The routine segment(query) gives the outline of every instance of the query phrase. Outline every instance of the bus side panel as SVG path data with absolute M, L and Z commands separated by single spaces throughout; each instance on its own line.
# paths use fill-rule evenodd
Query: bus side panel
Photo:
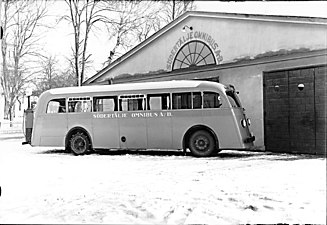
M 38 134 L 35 134 L 35 137 L 39 137 L 39 146 L 45 146 L 64 147 L 65 139 L 65 135 L 67 132 L 67 114 L 65 113 L 57 113 L 49 114 L 43 113 L 38 115 L 38 117 L 36 121 L 35 129 Z
M 146 149 L 147 147 L 147 143 L 146 122 L 146 118 L 142 117 L 139 111 L 134 111 L 136 112 L 126 112 L 127 116 L 119 119 L 120 143 L 120 148 L 123 149 Z
M 33 125 L 31 141 L 31 146 L 40 146 L 40 137 L 42 126 L 42 124 L 38 121 L 40 121 L 40 117 L 35 117 L 34 122 L 33 120 Z
M 103 113 L 94 113 L 93 116 L 93 147 L 96 148 L 109 148 L 107 149 L 114 148 L 112 149 L 120 148 L 119 141 L 119 126 L 118 119 L 116 118 L 112 118 L 112 114 L 108 113 L 109 114 Z
M 235 121 L 234 116 L 230 108 L 220 108 L 218 109 L 211 109 L 203 110 L 203 119 L 204 117 L 203 123 L 206 124 L 213 129 L 218 139 L 219 144 L 219 148 L 242 148 L 243 146 L 241 140 L 240 141 L 238 130 L 236 124 L 235 126 Z
M 172 111 L 172 131 L 173 141 L 172 148 L 175 149 L 182 149 L 183 147 L 183 140 L 184 136 L 188 129 L 195 125 L 203 124 L 202 112 L 201 108 L 200 110 L 196 109 L 187 109 L 181 110 L 183 109 L 174 111 Z
M 172 147 L 172 137 L 173 139 L 172 130 L 172 115 L 171 111 L 153 111 L 147 119 L 147 128 L 148 148 L 151 149 L 171 149 Z
M 92 144 L 93 143 L 92 128 L 92 113 L 88 112 L 81 112 L 77 113 L 67 113 L 68 127 L 67 131 L 63 134 L 67 135 L 70 130 L 76 127 L 81 127 L 85 129 L 91 137 L 90 136 Z

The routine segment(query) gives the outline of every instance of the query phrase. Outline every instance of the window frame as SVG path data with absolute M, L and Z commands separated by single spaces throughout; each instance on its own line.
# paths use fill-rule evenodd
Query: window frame
M 45 111 L 46 114 L 60 114 L 67 113 L 67 107 L 66 98 L 62 97 L 63 98 L 56 98 L 49 100 L 46 106 L 46 110 Z M 48 112 L 50 102 L 58 102 L 59 104 L 58 108 L 58 112 Z M 64 106 L 63 110 L 64 108 L 64 111 L 62 112 L 60 112 L 60 107 L 63 107 L 63 106 L 60 105 L 60 101 L 63 101 L 65 105 Z
M 106 96 L 93 96 L 93 112 L 117 112 L 119 107 L 118 100 L 118 96 L 110 95 Z M 97 106 L 97 100 L 103 100 L 106 99 L 112 99 L 114 102 L 114 110 L 110 111 L 104 111 L 103 108 L 104 104 L 101 104 L 102 105 L 102 111 L 98 111 L 98 108 L 97 108 L 100 104 L 98 104 Z
M 175 92 L 171 93 L 172 103 L 172 110 L 187 110 L 192 109 L 192 92 L 187 92 L 183 91 L 185 92 Z M 190 97 L 186 99 L 187 106 L 190 105 L 188 108 L 184 108 L 182 107 L 183 101 L 181 96 L 180 102 L 181 100 L 180 106 L 181 104 L 181 108 L 175 108 L 175 100 L 174 95 L 178 95 L 182 96 L 182 94 L 187 94 L 188 96 L 188 93 Z M 177 105 L 178 107 L 178 104 Z
M 203 109 L 218 109 L 222 107 L 222 104 L 221 93 L 212 91 L 203 91 Z M 208 94 L 217 94 L 219 99 L 219 102 L 217 107 L 215 104 L 216 102 L 214 101 L 213 103 L 213 107 L 206 107 L 205 102 L 206 98 L 205 100 L 205 95 Z
M 203 109 L 203 91 L 197 90 L 199 91 L 192 91 L 188 92 L 182 91 L 184 92 L 175 92 L 171 93 L 171 110 L 199 110 Z M 190 107 L 188 108 L 174 108 L 174 100 L 173 98 L 174 94 L 190 94 L 190 100 L 189 98 Z M 194 96 L 196 95 L 200 96 L 200 106 L 195 108 L 195 100 Z
M 202 110 L 203 108 L 203 91 L 193 91 L 195 92 L 191 92 L 192 107 L 192 109 L 199 110 L 199 109 Z M 198 108 L 194 108 L 194 97 L 195 95 L 193 94 L 198 93 L 200 94 L 200 107 Z
M 93 105 L 92 98 L 89 96 L 78 96 L 76 97 L 68 97 L 67 100 L 67 105 L 68 111 L 66 112 L 70 114 L 73 113 L 88 113 L 93 112 Z M 76 111 L 76 105 L 79 103 L 81 103 L 81 105 L 84 103 L 84 101 L 89 101 L 90 110 L 86 111 L 82 110 L 83 108 L 83 106 L 81 106 L 81 110 L 82 111 Z M 74 111 L 70 111 L 70 103 L 72 102 L 76 102 L 73 107 L 74 107 Z
M 147 108 L 145 108 L 149 111 L 153 111 L 152 110 L 156 111 L 160 111 L 171 110 L 172 108 L 172 99 L 171 101 L 172 96 L 171 93 L 167 92 L 165 93 L 155 93 L 147 94 L 146 98 L 147 102 Z M 161 97 L 161 109 L 151 109 L 150 106 L 150 98 L 152 97 Z M 163 109 L 163 100 L 162 102 L 163 98 L 164 97 L 168 97 L 168 104 L 166 104 L 167 108 L 165 109 Z
M 146 111 L 147 109 L 147 107 L 146 94 L 123 94 L 118 96 L 118 111 L 123 112 L 127 112 L 142 111 Z M 142 103 L 142 109 L 132 110 L 129 109 L 129 100 L 142 100 L 141 105 Z M 125 101 L 127 101 L 127 110 L 123 110 L 123 105 L 121 104 Z M 139 102 L 136 104 L 140 104 Z M 133 103 L 134 105 L 134 102 Z

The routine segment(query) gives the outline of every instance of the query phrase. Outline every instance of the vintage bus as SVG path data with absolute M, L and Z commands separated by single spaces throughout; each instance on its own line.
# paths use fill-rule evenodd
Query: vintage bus
M 81 155 L 97 149 L 127 149 L 131 150 L 150 149 L 172 149 L 190 151 L 195 157 L 205 157 L 214 155 L 224 149 L 251 149 L 255 138 L 249 131 L 250 120 L 246 116 L 244 110 L 233 86 L 229 86 L 214 82 L 191 80 L 182 81 L 171 81 L 107 85 L 74 87 L 52 89 L 41 94 L 34 112 L 34 118 L 31 133 L 31 137 L 27 137 L 28 142 L 33 146 L 61 146 L 77 155 Z

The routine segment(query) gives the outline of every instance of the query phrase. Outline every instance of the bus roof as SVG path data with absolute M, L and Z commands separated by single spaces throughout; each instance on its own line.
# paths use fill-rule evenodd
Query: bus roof
M 73 94 L 84 93 L 82 94 L 91 93 L 104 92 L 108 91 L 109 92 L 130 91 L 134 90 L 135 91 L 163 89 L 195 88 L 199 87 L 200 88 L 213 88 L 224 89 L 225 85 L 215 82 L 195 80 L 175 80 L 173 81 L 164 81 L 154 82 L 132 83 L 117 84 L 109 85 L 96 85 L 76 87 L 68 87 L 51 89 L 47 91 L 50 94 L 56 95 L 65 94 Z

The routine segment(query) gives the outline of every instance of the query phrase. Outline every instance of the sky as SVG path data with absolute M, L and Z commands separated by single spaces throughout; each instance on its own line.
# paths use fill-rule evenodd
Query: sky
M 273 15 L 283 15 L 298 16 L 319 17 L 323 17 L 327 18 L 327 1 L 252 1 L 238 2 L 232 1 L 228 2 L 210 1 L 197 1 L 197 10 L 202 11 L 210 11 L 234 13 L 258 14 Z
M 257 14 L 272 15 L 287 15 L 294 16 L 317 17 L 322 17 L 327 18 L 327 1 L 275 1 L 271 2 L 267 1 L 224 2 L 216 1 L 195 1 L 196 9 L 198 11 L 223 12 L 232 13 Z M 71 53 L 71 45 L 73 38 L 71 25 L 64 22 L 62 22 L 53 29 L 47 31 L 44 35 L 44 51 L 48 52 L 48 55 L 56 56 L 59 60 L 63 60 L 63 58 L 69 56 Z M 94 61 L 93 67 L 88 72 L 87 76 L 90 77 L 103 68 L 102 63 L 107 60 L 108 54 L 113 46 L 108 37 L 101 35 L 101 31 L 98 31 L 96 36 L 90 39 L 88 50 L 92 49 L 92 58 Z M 54 17 L 64 13 L 67 8 L 64 1 L 58 1 L 53 3 L 53 5 L 49 11 Z

